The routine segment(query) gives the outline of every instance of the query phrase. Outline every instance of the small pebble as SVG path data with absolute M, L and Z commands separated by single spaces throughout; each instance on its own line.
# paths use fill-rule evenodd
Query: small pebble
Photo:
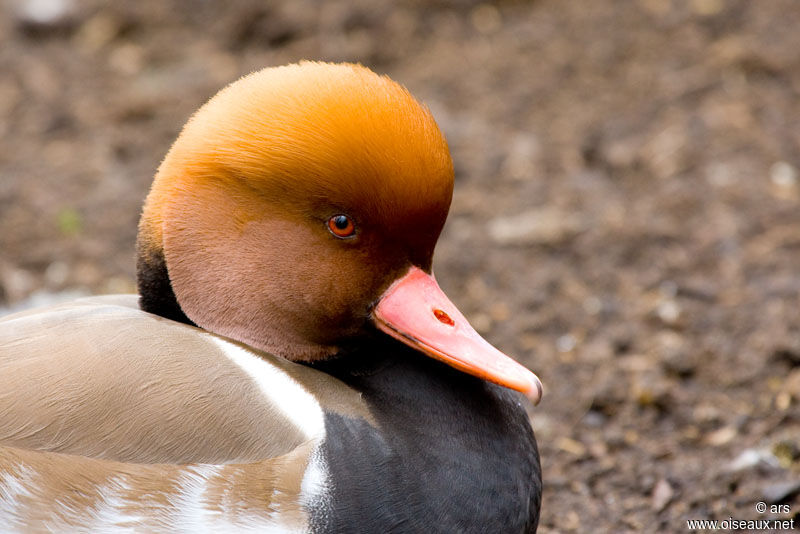
M 562 437 L 557 440 L 555 444 L 558 449 L 571 454 L 581 457 L 585 455 L 587 451 L 585 446 L 581 443 L 573 439 L 566 437 Z
M 21 26 L 42 29 L 55 29 L 69 24 L 72 16 L 75 10 L 75 4 L 73 0 L 26 0 L 17 4 L 17 20 Z
M 568 214 L 556 208 L 542 208 L 530 210 L 516 215 L 494 217 L 489 223 L 488 228 L 489 236 L 497 243 L 503 245 L 553 245 L 564 242 L 582 230 L 582 224 L 576 215 Z
M 667 325 L 675 325 L 681 317 L 681 313 L 682 311 L 680 305 L 674 300 L 664 300 L 657 307 L 656 312 L 660 320 Z
M 798 170 L 790 164 L 784 161 L 778 161 L 771 166 L 769 173 L 771 181 L 777 186 L 786 188 L 795 187 L 798 181 Z
M 660 479 L 654 486 L 651 497 L 651 505 L 654 510 L 658 512 L 662 511 L 668 505 L 675 495 L 675 491 L 666 479 Z
M 559 337 L 556 341 L 556 347 L 558 351 L 563 353 L 573 351 L 577 345 L 577 341 L 574 336 L 570 334 L 566 334 Z
M 765 464 L 774 467 L 778 467 L 779 465 L 776 458 L 769 451 L 754 449 L 746 449 L 727 465 L 727 471 L 736 472 L 747 470 L 757 466 L 761 464 Z
M 47 285 L 51 287 L 58 287 L 65 284 L 70 274 L 70 268 L 65 262 L 56 260 L 49 265 L 45 271 L 44 276 Z
M 732 426 L 726 426 L 714 431 L 707 435 L 706 440 L 707 443 L 713 446 L 722 446 L 732 441 L 738 434 L 738 432 L 736 428 Z

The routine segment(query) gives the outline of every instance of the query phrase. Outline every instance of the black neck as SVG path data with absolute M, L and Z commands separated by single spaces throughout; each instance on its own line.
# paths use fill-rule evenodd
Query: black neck
M 374 428 L 366 422 L 330 413 L 326 415 L 327 438 L 323 447 L 331 477 L 336 483 L 327 509 L 311 512 L 315 532 L 344 532 L 356 524 L 362 532 L 536 532 L 541 494 L 541 477 L 537 446 L 520 398 L 517 394 L 467 375 L 426 357 L 391 340 L 367 351 L 365 356 L 353 355 L 314 365 L 361 392 L 379 426 Z M 347 508 L 336 505 L 347 502 Z
M 140 298 L 140 308 L 144 311 L 151 313 L 173 320 L 191 325 L 195 325 L 184 313 L 177 301 L 170 281 L 163 251 L 149 249 L 138 243 L 137 250 L 137 285 Z

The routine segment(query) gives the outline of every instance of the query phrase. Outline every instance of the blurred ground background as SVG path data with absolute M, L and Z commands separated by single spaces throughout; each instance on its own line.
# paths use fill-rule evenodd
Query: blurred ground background
M 480 2 L 461 0 L 234 2 L 176 1 L 0 0 L 0 306 L 7 310 L 62 294 L 134 291 L 134 239 L 140 206 L 158 163 L 190 113 L 225 84 L 252 70 L 306 58 L 358 61 L 403 83 L 432 108 L 451 145 L 458 180 L 451 215 L 437 251 L 436 272 L 446 291 L 489 340 L 535 369 L 545 382 L 546 398 L 531 414 L 541 447 L 546 488 L 540 532 L 686 532 L 686 519 L 798 518 L 800 511 L 800 174 L 800 4 L 795 0 L 602 0 L 576 3 L 559 0 Z M 756 513 L 758 501 L 790 504 L 790 513 Z

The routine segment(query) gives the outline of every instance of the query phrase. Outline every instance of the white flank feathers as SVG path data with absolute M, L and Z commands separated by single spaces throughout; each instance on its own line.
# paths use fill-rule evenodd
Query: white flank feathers
M 33 495 L 24 482 L 24 480 L 29 480 L 33 473 L 32 470 L 22 465 L 18 465 L 14 470 L 16 474 L 7 472 L 0 474 L 0 522 L 5 525 L 6 532 L 21 532 L 25 525 L 17 514 L 17 510 L 23 507 L 23 502 Z

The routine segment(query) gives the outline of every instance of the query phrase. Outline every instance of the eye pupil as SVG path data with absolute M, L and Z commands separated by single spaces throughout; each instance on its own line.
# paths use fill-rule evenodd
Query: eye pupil
M 334 218 L 334 225 L 340 230 L 345 230 L 350 225 L 349 221 L 347 217 L 343 215 L 339 215 Z

